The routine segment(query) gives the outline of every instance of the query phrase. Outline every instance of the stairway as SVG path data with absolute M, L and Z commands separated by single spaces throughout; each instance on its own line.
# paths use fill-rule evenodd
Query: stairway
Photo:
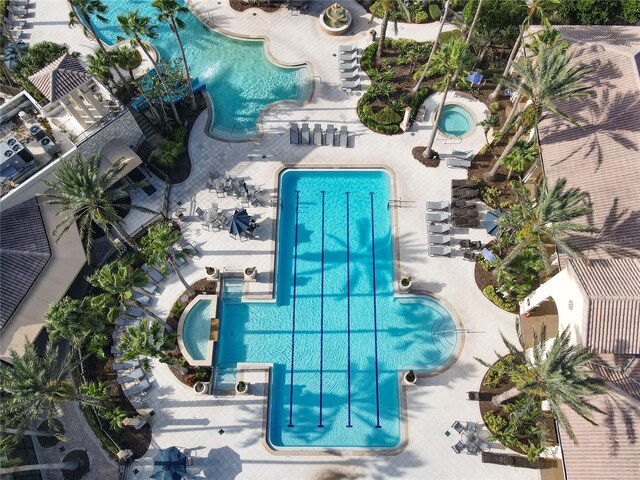
M 144 115 L 136 111 L 132 108 L 129 109 L 137 123 L 141 129 L 145 137 L 151 146 L 155 148 L 159 145 L 161 138 L 159 134 L 155 128 Z

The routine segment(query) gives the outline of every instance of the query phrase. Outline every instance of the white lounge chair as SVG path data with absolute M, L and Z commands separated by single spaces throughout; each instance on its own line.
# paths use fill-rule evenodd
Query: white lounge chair
M 429 245 L 428 250 L 429 257 L 430 256 L 449 256 L 451 252 L 451 247 L 446 245 Z
M 436 212 L 426 212 L 425 216 L 425 220 L 428 222 L 443 222 L 448 220 L 449 218 L 449 213 L 447 212 L 440 211 Z
M 350 61 L 344 62 L 339 64 L 339 69 L 341 72 L 354 69 L 355 68 L 357 68 L 359 63 L 357 58 L 354 58 Z
M 453 150 L 451 154 L 451 156 L 459 159 L 468 160 L 472 160 L 474 156 L 474 155 L 473 151 L 463 151 Z
M 144 286 L 140 288 L 143 290 L 144 290 L 144 292 L 149 294 L 153 294 L 157 291 L 158 287 L 155 283 L 149 283 Z
M 119 362 L 115 361 L 112 364 L 113 369 L 117 371 L 128 370 L 134 369 L 140 367 L 140 361 L 136 359 L 135 360 Z
M 140 381 L 140 382 L 128 389 L 123 389 L 123 392 L 126 397 L 129 398 L 133 396 L 138 395 L 150 389 L 151 385 L 148 380 L 145 378 Z
M 448 208 L 449 204 L 449 202 L 445 201 L 428 201 L 427 200 L 426 205 L 427 210 L 444 210 Z
M 327 125 L 326 136 L 326 144 L 329 146 L 334 146 L 334 128 L 333 124 L 329 124 Z
M 141 304 L 145 306 L 148 305 L 151 299 L 150 297 L 145 294 L 139 293 L 134 296 L 134 299 Z
M 359 76 L 359 70 L 357 67 L 350 70 L 341 71 L 340 73 L 340 77 L 341 81 L 344 81 L 351 80 Z
M 456 167 L 469 168 L 471 167 L 471 160 L 468 160 L 455 157 L 450 157 L 446 159 L 446 163 L 447 167 L 452 168 Z
M 299 144 L 300 142 L 300 134 L 299 129 L 297 123 L 291 123 L 290 128 L 290 144 Z
M 360 84 L 360 78 L 358 75 L 354 80 L 350 81 L 346 81 L 342 82 L 341 88 L 344 90 L 350 90 L 354 89 L 359 88 Z
M 301 134 L 301 144 L 306 145 L 310 144 L 310 132 L 308 123 L 302 123 Z
M 144 312 L 140 309 L 136 307 L 130 307 L 126 309 L 126 314 L 130 316 L 135 318 L 139 318 L 144 316 Z
M 348 130 L 346 126 L 342 126 L 340 131 L 339 134 L 339 146 L 347 148 L 348 146 Z
M 339 53 L 346 53 L 353 52 L 357 51 L 357 47 L 355 44 L 351 44 L 349 45 L 340 45 L 339 48 Z
M 342 62 L 349 63 L 353 61 L 355 59 L 357 59 L 357 51 L 353 51 L 353 52 L 344 53 L 340 53 L 339 56 L 339 61 Z
M 151 280 L 157 283 L 163 281 L 165 277 L 157 270 L 154 268 L 147 265 L 143 265 L 142 268 L 149 276 Z
M 118 384 L 123 385 L 128 383 L 132 383 L 141 379 L 145 376 L 145 372 L 140 368 L 138 368 L 126 374 L 127 375 L 118 376 L 116 380 Z
M 442 245 L 450 243 L 451 237 L 450 235 L 430 235 L 429 234 L 428 239 L 429 244 L 433 244 Z
M 137 326 L 140 324 L 140 320 L 137 320 L 121 317 L 117 319 L 116 318 L 115 324 L 122 327 Z
M 322 129 L 320 124 L 315 124 L 314 126 L 313 137 L 313 141 L 314 145 L 321 146 L 322 144 Z
M 430 223 L 428 224 L 427 225 L 427 232 L 430 233 L 444 233 L 448 232 L 450 228 L 448 224 L 444 223 Z

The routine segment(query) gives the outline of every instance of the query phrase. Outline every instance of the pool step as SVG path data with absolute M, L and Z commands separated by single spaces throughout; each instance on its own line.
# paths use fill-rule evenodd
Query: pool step
M 243 281 L 236 281 L 226 280 L 223 285 L 223 298 L 226 303 L 241 303 L 242 299 L 243 291 Z
M 220 367 L 217 369 L 216 382 L 216 388 L 221 389 L 234 389 L 236 382 L 236 376 L 237 372 L 235 368 L 230 368 Z

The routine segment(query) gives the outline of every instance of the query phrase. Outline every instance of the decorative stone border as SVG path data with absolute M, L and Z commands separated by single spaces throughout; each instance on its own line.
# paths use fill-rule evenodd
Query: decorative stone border
M 217 339 L 219 326 L 219 322 L 216 317 L 217 313 L 217 295 L 206 295 L 202 294 L 196 296 L 187 306 L 180 316 L 177 331 L 177 340 L 180 351 L 184 357 L 191 366 L 202 366 L 211 367 L 213 363 L 213 356 L 214 344 Z M 207 351 L 204 360 L 197 360 L 192 357 L 183 340 L 183 333 L 185 321 L 190 311 L 200 300 L 211 300 L 211 321 L 210 332 Z

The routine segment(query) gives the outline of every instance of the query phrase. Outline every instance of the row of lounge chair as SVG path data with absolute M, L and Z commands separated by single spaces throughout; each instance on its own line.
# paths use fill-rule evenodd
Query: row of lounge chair
M 323 146 L 333 146 L 348 147 L 349 143 L 349 134 L 347 126 L 342 126 L 339 131 L 332 124 L 328 124 L 326 129 L 323 132 L 321 124 L 315 124 L 313 132 L 309 130 L 309 123 L 302 123 L 302 129 L 298 128 L 297 123 L 291 123 L 290 128 L 290 144 L 312 145 Z
M 339 74 L 341 82 L 341 86 L 342 90 L 349 91 L 359 88 L 361 82 L 359 73 L 358 56 L 358 49 L 356 45 L 353 44 L 349 45 L 339 45 Z
M 450 217 L 448 210 L 449 206 L 448 202 L 440 201 L 442 202 L 427 202 L 427 211 L 425 215 L 425 221 L 427 222 L 428 244 L 428 252 L 430 256 L 449 256 L 452 248 L 448 245 L 451 241 L 451 237 L 448 233 L 450 229 L 449 221 Z
M 478 183 L 467 180 L 452 180 L 452 194 L 451 203 L 453 207 L 454 213 L 452 222 L 455 227 L 465 227 L 474 228 L 478 226 L 478 217 L 476 200 L 478 195 Z
M 447 167 L 451 168 L 455 167 L 470 168 L 472 160 L 474 156 L 473 151 L 460 151 L 454 150 L 451 154 L 451 156 L 446 159 L 446 163 Z

